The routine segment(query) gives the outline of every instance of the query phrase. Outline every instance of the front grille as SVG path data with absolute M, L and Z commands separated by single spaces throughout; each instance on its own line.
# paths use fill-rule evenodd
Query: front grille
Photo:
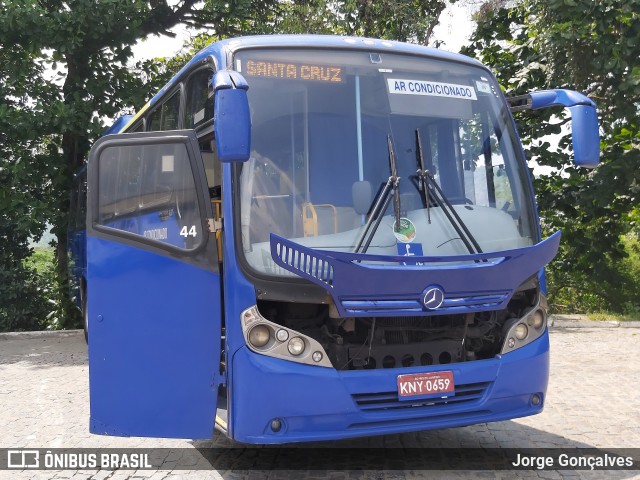
M 481 401 L 492 382 L 483 382 L 481 383 L 460 384 L 455 386 L 455 395 L 444 398 L 435 398 L 411 400 L 399 400 L 397 391 L 376 393 L 353 394 L 352 397 L 357 405 L 362 411 L 367 412 L 386 411 L 411 408 L 428 409 L 435 407 L 447 405 L 457 405 Z
M 426 309 L 421 302 L 421 298 L 397 298 L 392 300 L 341 298 L 341 305 L 348 314 L 356 316 L 390 314 L 395 315 L 403 313 L 413 315 L 420 314 L 439 315 L 448 314 L 467 313 L 471 311 L 499 310 L 505 306 L 511 295 L 512 291 L 499 291 L 495 292 L 469 293 L 465 292 L 446 292 L 443 304 L 440 308 L 433 310 Z

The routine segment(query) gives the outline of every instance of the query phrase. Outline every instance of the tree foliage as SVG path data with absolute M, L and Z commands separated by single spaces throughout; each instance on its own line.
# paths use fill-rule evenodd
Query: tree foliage
M 58 240 L 56 247 L 57 276 L 56 303 L 62 306 L 60 328 L 77 325 L 77 316 L 64 300 L 67 266 L 66 238 L 69 197 L 73 174 L 85 160 L 90 145 L 104 128 L 103 118 L 112 118 L 143 103 L 149 93 L 148 76 L 141 76 L 127 65 L 132 55 L 131 47 L 137 40 L 152 34 L 165 33 L 178 23 L 202 27 L 216 25 L 216 31 L 222 34 L 233 32 L 243 15 L 251 15 L 275 5 L 276 0 L 228 2 L 185 0 L 179 2 L 130 0 L 13 0 L 0 3 L 0 217 L 1 282 L 0 287 L 0 329 L 31 328 L 40 322 L 44 301 L 37 288 L 27 288 L 37 280 L 36 272 L 25 266 L 24 260 L 30 253 L 29 238 L 38 238 L 49 223 Z M 229 31 L 225 30 L 228 17 L 238 22 L 229 22 Z
M 42 105 L 55 98 L 55 90 L 42 78 L 44 66 L 36 61 L 36 53 L 19 44 L 10 48 L 0 47 L 0 90 L 3 94 L 0 103 L 0 330 L 33 329 L 41 326 L 48 311 L 47 303 L 43 302 L 44 284 L 34 269 L 24 264 L 23 259 L 31 254 L 28 238 L 40 236 L 44 229 L 52 193 L 45 180 L 50 155 L 57 147 L 45 133 L 39 141 L 33 138 L 32 132 L 48 125 L 48 118 Z M 32 98 L 39 98 L 42 103 L 35 103 Z
M 163 74 L 162 79 L 167 80 L 181 68 L 195 52 L 212 42 L 237 34 L 247 35 L 262 34 L 319 34 L 361 36 L 409 42 L 425 45 L 439 45 L 433 38 L 433 33 L 446 6 L 454 3 L 458 0 L 338 0 L 280 0 L 269 9 L 249 11 L 241 17 L 225 17 L 224 28 L 199 34 L 188 45 L 185 51 L 171 58 L 159 59 L 155 62 L 155 69 Z
M 66 239 L 69 198 L 73 175 L 85 160 L 91 144 L 104 128 L 106 118 L 112 119 L 139 106 L 188 59 L 184 56 L 164 62 L 151 61 L 131 67 L 132 45 L 149 35 L 170 33 L 171 28 L 178 24 L 207 29 L 207 40 L 243 34 L 272 33 L 332 33 L 365 35 L 427 43 L 447 0 L 338 0 L 327 2 L 316 0 L 177 0 L 9 0 L 0 3 L 0 263 L 0 330 L 42 328 L 49 302 L 57 305 L 58 327 L 65 328 L 78 325 L 74 311 L 65 300 L 67 265 Z M 38 239 L 47 224 L 53 225 L 57 269 L 55 285 L 24 260 L 32 254 L 28 239 Z M 194 45 L 203 47 L 204 38 L 200 38 Z
M 552 171 L 538 177 L 535 181 L 541 217 L 546 231 L 563 229 L 563 242 L 559 256 L 549 270 L 556 302 L 586 309 L 603 308 L 616 311 L 638 307 L 638 278 L 633 278 L 625 265 L 624 235 L 632 228 L 633 212 L 640 204 L 640 14 L 640 0 L 522 0 L 514 5 L 504 2 L 491 2 L 488 8 L 481 9 L 472 44 L 465 50 L 493 68 L 508 94 L 523 94 L 532 90 L 550 88 L 568 88 L 583 91 L 597 103 L 601 128 L 601 165 L 592 171 L 574 167 L 569 160 L 570 143 L 568 129 L 563 127 L 569 121 L 559 110 L 520 114 L 518 121 L 529 158 Z M 549 135 L 561 135 L 557 148 L 550 144 Z

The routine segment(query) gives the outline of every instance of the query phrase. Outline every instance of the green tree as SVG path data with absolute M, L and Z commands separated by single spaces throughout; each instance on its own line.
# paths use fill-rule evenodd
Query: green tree
M 30 253 L 28 238 L 40 236 L 46 223 L 50 223 L 57 238 L 56 254 L 59 301 L 63 302 L 67 271 L 66 233 L 69 196 L 73 174 L 85 160 L 90 144 L 104 127 L 102 119 L 114 117 L 143 103 L 154 84 L 145 86 L 146 76 L 141 77 L 126 66 L 132 55 L 131 46 L 148 35 L 165 33 L 179 23 L 200 27 L 210 27 L 219 35 L 237 34 L 245 22 L 273 9 L 277 1 L 239 0 L 232 2 L 184 0 L 173 2 L 165 0 L 12 0 L 0 3 L 0 176 L 2 188 L 0 196 L 0 243 L 2 258 L 2 283 L 0 287 L 0 308 L 8 318 L 18 311 L 24 311 L 26 316 L 39 312 L 33 306 L 44 301 L 32 290 L 27 296 L 20 286 L 33 276 L 24 269 L 24 260 Z M 67 306 L 60 327 L 74 326 L 73 310 Z M 0 329 L 15 328 L 15 322 L 1 322 Z
M 198 35 L 187 46 L 187 50 L 169 59 L 160 58 L 154 63 L 156 71 L 160 73 L 163 80 L 167 80 L 181 68 L 193 54 L 210 43 L 235 34 L 251 35 L 256 34 L 323 34 L 363 36 L 438 46 L 438 42 L 433 40 L 433 32 L 447 4 L 453 4 L 458 0 L 385 0 L 381 1 L 363 0 L 279 0 L 272 8 L 259 11 L 247 11 L 245 15 L 235 17 L 223 16 L 224 28 Z
M 40 142 L 34 139 L 31 132 L 46 124 L 48 120 L 39 103 L 34 102 L 28 93 L 38 98 L 45 104 L 55 98 L 56 90 L 42 79 L 44 67 L 35 61 L 37 54 L 21 45 L 16 45 L 11 48 L 0 47 L 0 90 L 3 94 L 0 100 L 0 330 L 22 330 L 42 327 L 49 307 L 43 300 L 45 287 L 41 278 L 35 270 L 24 263 L 23 259 L 31 254 L 28 238 L 39 237 L 44 230 L 51 193 L 46 175 L 50 152 L 56 148 L 44 134 Z
M 549 269 L 553 297 L 561 303 L 571 302 L 579 308 L 603 308 L 620 311 L 630 302 L 637 301 L 638 279 L 631 278 L 623 260 L 627 256 L 622 240 L 631 227 L 630 214 L 640 203 L 640 37 L 640 0 L 523 0 L 514 4 L 502 1 L 489 2 L 479 11 L 477 27 L 470 46 L 465 53 L 474 55 L 493 68 L 508 94 L 522 94 L 532 90 L 550 88 L 570 88 L 583 91 L 597 103 L 601 127 L 601 165 L 592 171 L 574 167 L 569 161 L 570 141 L 566 130 L 561 127 L 570 120 L 556 110 L 521 114 L 517 120 L 524 139 L 529 158 L 541 165 L 554 168 L 552 172 L 538 177 L 535 182 L 543 225 L 546 231 L 562 228 L 564 233 L 560 255 Z M 547 135 L 562 135 L 557 148 L 551 146 Z
M 431 43 L 433 32 L 439 21 L 440 16 L 446 7 L 447 3 L 455 3 L 455 0 L 444 1 L 438 0 L 346 0 L 342 5 L 341 12 L 344 18 L 345 32 L 349 34 L 411 42 L 426 45 Z

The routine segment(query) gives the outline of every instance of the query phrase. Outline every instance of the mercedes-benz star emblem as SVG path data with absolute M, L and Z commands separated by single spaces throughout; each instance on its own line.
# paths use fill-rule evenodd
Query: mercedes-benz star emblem
M 426 308 L 432 310 L 437 309 L 441 307 L 444 301 L 444 292 L 440 288 L 436 287 L 432 287 L 427 289 L 424 295 L 423 299 L 423 303 Z

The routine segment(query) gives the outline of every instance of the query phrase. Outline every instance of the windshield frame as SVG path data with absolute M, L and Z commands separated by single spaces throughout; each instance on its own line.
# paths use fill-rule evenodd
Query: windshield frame
M 259 299 L 280 299 L 284 298 L 294 301 L 303 301 L 309 303 L 332 303 L 331 297 L 324 289 L 303 278 L 296 276 L 285 276 L 265 273 L 253 267 L 244 254 L 241 226 L 241 171 L 245 164 L 231 164 L 231 183 L 234 236 L 235 257 L 242 272 L 255 286 Z M 499 87 L 497 80 L 488 67 L 470 59 L 444 58 L 433 55 L 403 51 L 391 51 L 378 48 L 374 45 L 352 45 L 341 47 L 318 45 L 280 45 L 240 46 L 227 53 L 228 68 L 235 70 L 237 54 L 249 51 L 288 50 L 335 52 L 363 52 L 377 54 L 411 57 L 422 60 L 433 60 L 441 62 L 453 63 L 482 70 L 488 77 L 491 83 Z M 526 209 L 527 220 L 530 224 L 533 244 L 541 242 L 541 230 L 531 174 L 516 124 L 504 94 L 501 89 L 497 101 L 500 107 L 500 115 L 504 115 L 504 133 L 512 137 L 514 161 L 523 171 L 522 193 L 523 199 L 529 203 L 530 208 Z

